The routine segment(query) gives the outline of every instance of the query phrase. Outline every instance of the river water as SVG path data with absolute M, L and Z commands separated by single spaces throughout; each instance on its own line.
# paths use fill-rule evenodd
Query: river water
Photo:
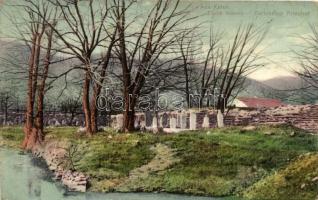
M 158 194 L 150 193 L 111 193 L 107 194 L 101 193 L 70 193 L 58 183 L 51 180 L 51 176 L 41 163 L 33 159 L 28 155 L 21 153 L 17 151 L 0 148 L 0 200 L 215 200 L 220 199 L 224 200 L 224 198 L 201 197 L 166 194 L 162 193 Z M 232 198 L 225 198 L 227 200 L 234 199 Z

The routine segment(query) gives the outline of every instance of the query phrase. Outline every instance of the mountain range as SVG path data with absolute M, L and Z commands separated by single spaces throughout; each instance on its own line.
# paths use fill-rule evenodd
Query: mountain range
M 277 77 L 263 81 L 252 79 L 254 78 L 247 78 L 243 90 L 238 96 L 254 97 L 271 98 L 279 99 L 286 103 L 291 103 L 295 104 L 302 103 L 312 103 L 316 101 L 311 97 L 307 97 L 300 88 L 305 84 L 299 77 L 293 76 L 281 76 Z M 3 48 L 0 48 L 0 70 L 3 71 L 4 67 L 1 63 L 1 59 L 8 55 L 7 49 L 14 49 L 19 52 L 15 52 L 15 55 L 26 55 L 22 54 L 27 50 L 18 46 L 22 46 L 14 42 L 6 42 L 0 40 L 0 46 Z M 6 81 L 0 81 L 1 86 L 7 85 Z M 1 74 L 0 77 L 5 75 Z M 21 54 L 18 53 L 21 51 Z M 59 67 L 56 67 L 57 70 Z

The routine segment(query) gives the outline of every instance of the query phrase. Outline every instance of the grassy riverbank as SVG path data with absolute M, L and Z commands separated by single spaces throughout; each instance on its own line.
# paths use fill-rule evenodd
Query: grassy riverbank
M 14 127 L 1 127 L 0 130 L 0 147 L 3 146 L 4 146 L 16 149 L 20 148 L 22 142 L 24 137 L 23 132 L 21 127 L 17 127 L 13 126 Z
M 186 132 L 178 134 L 164 135 L 156 135 L 144 133 L 118 134 L 111 130 L 102 132 L 95 136 L 90 138 L 77 134 L 75 128 L 59 128 L 47 129 L 47 138 L 66 141 L 71 144 L 69 151 L 73 153 L 69 160 L 72 167 L 91 176 L 91 191 L 101 191 L 105 192 L 116 191 L 128 192 L 135 191 L 141 191 L 145 192 L 160 191 L 200 195 L 219 196 L 239 195 L 252 199 L 301 199 L 314 199 L 318 194 L 318 173 L 317 169 L 318 159 L 318 138 L 308 134 L 301 130 L 286 126 L 261 126 L 256 128 L 244 128 L 240 127 L 220 129 L 213 129 L 205 131 Z M 2 143 L 17 148 L 23 137 L 21 128 L 0 128 L 0 135 Z

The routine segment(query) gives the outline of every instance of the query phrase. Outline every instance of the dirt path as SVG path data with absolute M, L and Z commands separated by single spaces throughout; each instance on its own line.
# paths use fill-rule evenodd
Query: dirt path
M 165 170 L 174 164 L 180 161 L 179 159 L 175 157 L 175 153 L 173 149 L 172 149 L 166 145 L 159 143 L 152 147 L 151 146 L 151 150 L 155 152 L 156 156 L 148 163 L 130 171 L 129 175 L 121 184 L 117 185 L 117 190 L 119 191 L 123 191 L 127 190 L 127 187 L 134 185 L 135 181 L 138 181 L 139 179 L 143 179 L 147 178 L 150 174 L 163 172 Z
M 163 171 L 175 163 L 179 161 L 179 159 L 175 158 L 173 149 L 163 144 L 159 143 L 152 147 L 151 146 L 151 150 L 153 150 L 156 154 L 156 156 L 148 163 L 140 167 L 133 170 L 129 173 L 129 180 L 132 180 L 140 178 L 146 178 L 151 173 Z

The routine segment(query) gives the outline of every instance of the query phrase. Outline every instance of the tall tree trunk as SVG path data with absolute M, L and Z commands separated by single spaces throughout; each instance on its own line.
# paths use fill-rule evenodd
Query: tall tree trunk
M 134 122 L 135 108 L 134 101 L 130 101 L 136 97 L 131 98 L 132 92 L 135 85 L 132 85 L 131 74 L 131 63 L 129 66 L 128 62 L 126 48 L 125 23 L 125 9 L 126 9 L 124 0 L 121 1 L 121 6 L 117 7 L 118 17 L 117 22 L 119 42 L 120 59 L 122 70 L 123 75 L 124 93 L 125 106 L 124 107 L 124 112 L 123 127 L 122 127 L 125 132 L 129 132 L 134 130 Z
M 42 73 L 42 79 L 38 90 L 37 107 L 37 113 L 36 117 L 35 126 L 36 131 L 37 139 L 39 142 L 43 142 L 44 140 L 44 98 L 45 94 L 46 80 L 48 76 L 49 69 L 51 58 L 52 39 L 53 35 L 53 30 L 51 30 L 48 34 L 48 43 L 44 66 Z
M 185 79 L 186 81 L 185 86 L 186 100 L 188 108 L 191 108 L 190 95 L 189 82 L 190 82 L 189 78 L 188 67 L 187 61 L 184 55 L 184 65 Z
M 103 82 L 101 79 L 100 83 L 95 83 L 93 93 L 91 100 L 91 119 L 90 117 L 91 122 L 92 132 L 94 133 L 98 132 L 98 127 L 97 118 L 98 114 L 97 101 L 99 94 L 100 96 L 102 86 L 99 84 L 102 84 Z M 106 76 L 104 75 L 106 74 L 102 73 L 102 77 Z
M 29 59 L 29 66 L 28 79 L 28 83 L 27 88 L 28 86 L 27 99 L 26 109 L 25 118 L 25 124 L 23 130 L 25 135 L 24 140 L 22 144 L 22 148 L 27 149 L 31 149 L 32 144 L 33 145 L 30 141 L 32 131 L 33 123 L 33 107 L 34 103 L 33 94 L 34 93 L 33 88 L 33 81 L 34 75 L 33 77 L 34 68 L 34 64 L 36 53 L 36 43 L 37 37 L 34 33 L 32 40 L 32 47 Z
M 90 75 L 88 71 L 87 71 L 85 75 L 85 78 L 83 86 L 83 95 L 82 99 L 83 109 L 85 117 L 85 124 L 86 132 L 88 136 L 92 136 L 93 134 L 92 130 L 91 117 L 91 113 L 89 100 L 90 80 Z
M 91 116 L 90 121 L 91 119 L 92 132 L 94 133 L 98 132 L 98 126 L 97 119 L 98 115 L 97 100 L 99 95 L 100 95 L 102 87 L 100 84 L 96 83 L 95 84 L 92 97 L 91 100 Z M 100 81 L 100 83 L 103 83 L 103 81 Z M 102 76 L 104 76 L 103 74 L 102 72 Z
M 43 107 L 44 107 L 43 104 L 44 93 L 43 93 L 39 91 L 37 102 L 37 113 L 35 122 L 35 126 L 37 138 L 39 142 L 43 142 L 44 140 L 44 126 Z
M 112 49 L 114 45 L 116 40 L 117 28 L 117 26 L 114 31 L 112 36 L 110 45 L 108 46 L 106 54 L 102 68 L 100 75 L 101 76 L 100 80 L 97 81 L 100 83 L 95 83 L 94 87 L 93 94 L 91 101 L 91 114 L 92 132 L 94 133 L 98 131 L 98 125 L 97 121 L 98 113 L 97 103 L 97 99 L 101 92 L 102 86 L 103 83 L 106 75 L 106 71 L 108 67 L 111 57 Z
M 96 100 L 97 102 L 97 93 L 94 92 L 93 96 L 91 100 L 91 118 L 90 116 L 91 125 L 92 133 L 96 133 L 98 130 L 97 117 L 98 113 L 97 106 Z
M 37 102 L 37 113 L 35 118 L 34 127 L 32 131 L 33 137 L 34 137 L 36 142 L 42 143 L 44 140 L 45 135 L 44 134 L 44 103 L 45 87 L 45 83 L 46 77 L 40 82 L 42 82 L 40 86 L 38 91 Z M 47 76 L 47 75 L 48 74 L 44 75 Z M 47 67 L 48 69 L 48 66 Z
M 135 116 L 135 106 L 136 98 L 132 96 L 129 92 L 125 92 L 124 97 L 125 95 L 125 106 L 124 119 L 123 125 L 124 123 L 124 127 L 123 127 L 125 132 L 130 132 L 134 131 L 135 127 L 134 128 Z
M 25 138 L 23 142 L 22 147 L 28 150 L 32 149 L 34 145 L 38 142 L 39 138 L 38 139 L 37 129 L 33 127 L 34 125 L 34 104 L 37 87 L 38 72 L 39 68 L 41 51 L 41 45 L 42 37 L 45 31 L 45 27 L 42 27 L 41 31 L 37 33 L 38 29 L 34 32 L 31 34 L 33 34 L 32 39 L 32 47 L 30 56 L 29 60 L 28 93 L 27 107 L 26 116 L 26 123 L 24 129 L 25 134 Z

